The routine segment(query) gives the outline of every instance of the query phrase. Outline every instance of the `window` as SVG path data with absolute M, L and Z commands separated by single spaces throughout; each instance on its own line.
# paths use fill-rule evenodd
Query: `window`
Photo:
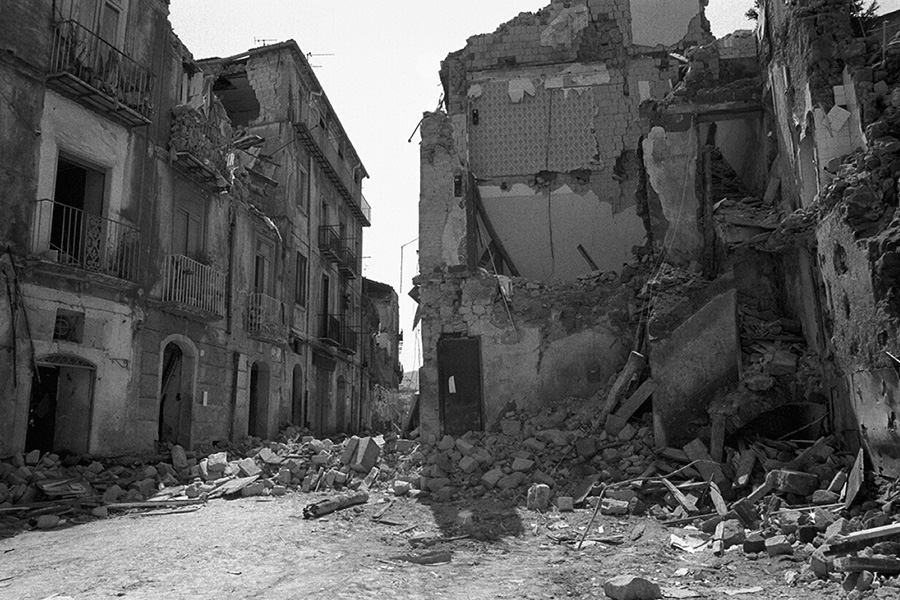
M 307 303 L 307 275 L 308 265 L 307 258 L 299 252 L 297 252 L 295 276 L 295 303 L 300 306 L 305 307 Z
M 269 296 L 273 296 L 274 275 L 273 271 L 274 261 L 274 246 L 270 241 L 263 239 L 257 239 L 255 263 L 254 292 L 264 294 Z
M 103 40 L 112 45 L 117 45 L 119 34 L 119 27 L 121 15 L 121 8 L 114 2 L 106 1 L 101 4 L 98 22 L 98 34 Z
M 194 260 L 201 260 L 203 247 L 203 216 L 202 203 L 195 201 L 182 200 L 175 203 L 173 219 L 172 253 L 186 256 Z

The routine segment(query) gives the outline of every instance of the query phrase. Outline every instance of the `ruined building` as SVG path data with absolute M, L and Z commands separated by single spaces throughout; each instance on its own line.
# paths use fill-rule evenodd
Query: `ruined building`
M 289 421 L 324 433 L 364 428 L 372 379 L 363 341 L 372 332 L 363 331 L 361 257 L 363 228 L 370 225 L 370 208 L 360 190 L 366 172 L 305 57 L 294 41 L 248 51 L 240 56 L 197 62 L 171 31 L 167 0 L 42 1 L 5 3 L 0 32 L 0 124 L 4 140 L 0 153 L 4 303 L 0 309 L 0 455 L 34 448 L 106 454 L 152 450 L 156 441 L 193 446 L 251 435 L 268 437 Z
M 422 311 L 424 362 L 421 373 L 421 427 L 431 436 L 489 428 L 512 407 L 539 408 L 569 396 L 595 400 L 632 351 L 639 353 L 653 381 L 651 404 L 657 446 L 679 446 L 699 436 L 721 461 L 723 440 L 749 427 L 809 439 L 829 430 L 865 447 L 874 465 L 885 473 L 898 472 L 896 420 L 898 347 L 896 275 L 900 110 L 900 41 L 894 40 L 896 14 L 875 21 L 846 0 L 760 1 L 758 28 L 712 39 L 701 0 L 589 0 L 553 3 L 535 14 L 523 13 L 490 34 L 474 36 L 441 64 L 446 110 L 424 115 L 421 149 L 420 274 L 415 281 Z

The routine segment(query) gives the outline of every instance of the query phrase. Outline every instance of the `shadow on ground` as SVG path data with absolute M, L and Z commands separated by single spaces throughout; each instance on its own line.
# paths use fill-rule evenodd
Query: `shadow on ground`
M 444 537 L 452 537 L 467 535 L 475 539 L 486 541 L 497 541 L 504 538 L 521 536 L 525 529 L 515 503 L 502 501 L 478 499 L 478 500 L 441 503 L 426 498 L 419 501 L 430 508 L 437 525 Z

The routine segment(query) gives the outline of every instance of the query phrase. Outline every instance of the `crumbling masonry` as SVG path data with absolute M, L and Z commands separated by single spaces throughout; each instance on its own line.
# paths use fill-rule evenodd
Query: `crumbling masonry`
M 851 447 L 861 444 L 884 474 L 900 473 L 896 420 L 898 347 L 896 278 L 900 103 L 894 14 L 875 20 L 857 14 L 847 1 L 760 2 L 758 29 L 712 39 L 701 1 L 592 0 L 553 3 L 535 14 L 523 13 L 491 34 L 474 36 L 441 64 L 446 110 L 424 115 L 421 146 L 420 273 L 416 281 L 422 316 L 421 425 L 425 435 L 462 434 L 468 429 L 490 429 L 512 409 L 538 408 L 571 396 L 595 401 L 602 415 L 606 387 L 633 350 L 639 353 L 656 385 L 651 401 L 657 447 L 682 445 L 699 436 L 716 460 L 724 460 L 722 441 L 763 423 L 812 436 L 828 430 L 844 435 Z

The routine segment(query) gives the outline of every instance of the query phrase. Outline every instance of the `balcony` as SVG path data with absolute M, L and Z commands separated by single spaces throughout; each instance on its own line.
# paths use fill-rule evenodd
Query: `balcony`
M 339 346 L 339 350 L 349 355 L 355 355 L 358 351 L 360 334 L 359 333 L 359 328 L 354 326 L 344 325 L 342 328 L 342 333 Z
M 31 235 L 31 252 L 55 263 L 77 269 L 101 274 L 134 283 L 138 281 L 138 264 L 140 253 L 140 231 L 127 223 L 97 215 L 66 205 L 45 199 L 34 202 L 34 208 Z
M 319 339 L 322 343 L 336 347 L 340 346 L 342 335 L 342 328 L 340 319 L 336 316 L 332 315 L 322 315 L 321 328 Z
M 227 188 L 228 183 L 224 176 L 227 171 L 228 156 L 232 149 L 232 129 L 227 120 L 217 121 L 198 110 L 185 105 L 177 107 L 172 111 L 172 117 L 169 146 L 174 158 L 174 163 L 198 183 L 214 192 Z
M 323 255 L 336 262 L 341 260 L 342 248 L 342 242 L 340 236 L 334 226 L 319 226 L 319 248 Z
M 249 334 L 275 340 L 280 340 L 286 338 L 287 332 L 284 307 L 283 303 L 273 297 L 260 293 L 254 293 L 249 295 L 246 317 L 245 328 Z
M 48 82 L 51 86 L 80 102 L 129 126 L 141 126 L 151 124 L 153 86 L 154 78 L 151 72 L 90 30 L 73 20 L 63 20 L 55 24 Z
M 192 314 L 196 311 L 203 314 L 220 318 L 225 316 L 227 283 L 226 275 L 209 266 L 202 264 L 183 255 L 167 255 L 164 260 L 162 301 L 174 304 L 176 308 Z
M 330 140 L 327 131 L 321 127 L 315 112 L 311 110 L 308 103 L 301 103 L 301 118 L 294 125 L 301 142 L 342 196 L 355 216 L 362 221 L 364 226 L 371 226 L 371 208 L 362 195 L 353 172 L 347 165 L 345 158 L 340 155 Z
M 355 279 L 359 273 L 359 260 L 355 252 L 348 246 L 343 246 L 340 255 L 340 259 L 338 262 L 338 270 L 350 279 Z

